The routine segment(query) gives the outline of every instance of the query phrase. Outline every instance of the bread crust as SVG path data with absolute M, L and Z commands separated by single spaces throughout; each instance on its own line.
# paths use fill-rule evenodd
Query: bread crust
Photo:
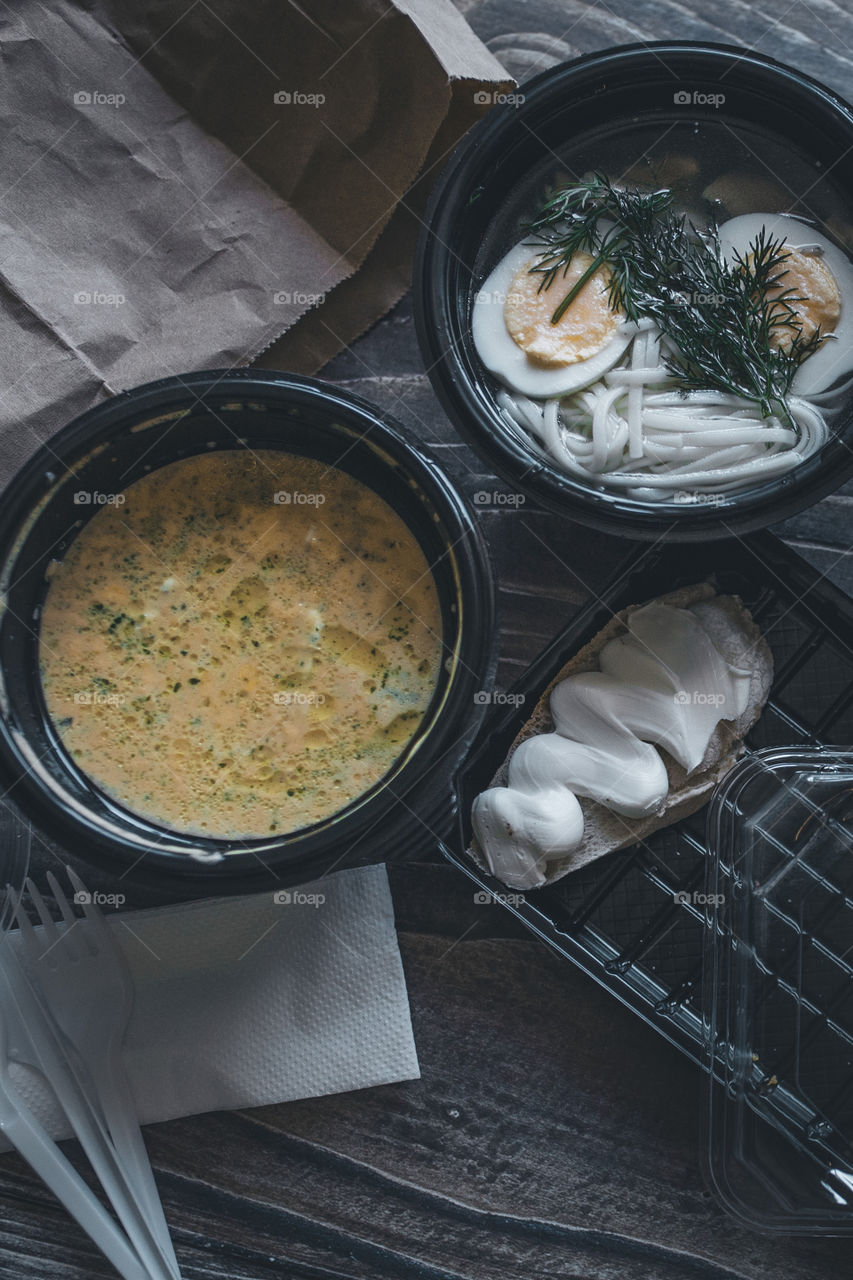
M 625 818 L 593 800 L 578 797 L 585 821 L 582 844 L 568 856 L 546 863 L 545 880 L 549 884 L 602 856 L 642 841 L 655 831 L 672 824 L 701 808 L 715 787 L 743 753 L 745 736 L 760 716 L 769 695 L 773 678 L 773 658 L 767 643 L 740 598 L 734 595 L 718 595 L 712 583 L 702 582 L 667 593 L 649 602 L 694 610 L 726 661 L 750 672 L 749 702 L 738 720 L 718 722 L 700 765 L 689 774 L 663 747 L 657 747 L 666 767 L 671 787 L 658 812 L 639 819 Z M 532 713 L 515 738 L 501 766 L 491 780 L 490 787 L 506 786 L 509 761 L 517 747 L 529 737 L 554 730 L 548 699 L 555 686 L 571 675 L 599 669 L 598 656 L 607 642 L 627 633 L 627 618 L 644 604 L 621 609 L 583 648 L 565 663 L 540 697 Z M 490 869 L 474 836 L 468 853 L 485 872 Z

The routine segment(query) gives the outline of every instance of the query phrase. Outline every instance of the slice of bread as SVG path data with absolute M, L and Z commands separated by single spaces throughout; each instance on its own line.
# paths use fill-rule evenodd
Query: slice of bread
M 568 856 L 548 862 L 544 872 L 548 884 L 604 855 L 640 842 L 655 831 L 695 812 L 708 800 L 713 789 L 743 753 L 746 734 L 759 717 L 769 695 L 773 678 L 773 660 L 769 647 L 742 601 L 734 595 L 718 595 L 711 583 L 703 582 L 657 597 L 657 603 L 693 610 L 727 662 L 750 673 L 749 701 L 745 710 L 736 721 L 721 720 L 713 733 L 701 764 L 689 774 L 662 748 L 658 748 L 669 775 L 670 790 L 659 812 L 639 819 L 623 817 L 595 801 L 578 797 L 584 817 L 584 833 L 581 845 Z M 531 715 L 514 740 L 505 759 L 491 781 L 490 787 L 506 786 L 509 761 L 516 748 L 529 737 L 554 730 L 548 699 L 554 687 L 568 676 L 598 669 L 598 656 L 607 641 L 627 633 L 626 619 L 641 605 L 633 605 L 616 614 L 602 630 L 561 668 L 539 699 Z M 474 836 L 469 853 L 482 870 L 490 870 Z

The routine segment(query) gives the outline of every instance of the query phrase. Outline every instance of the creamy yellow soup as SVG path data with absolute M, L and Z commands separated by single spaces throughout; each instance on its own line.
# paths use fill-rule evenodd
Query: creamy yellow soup
M 343 472 L 312 460 L 273 451 L 226 451 L 190 458 L 151 473 L 99 508 L 52 570 L 40 628 L 41 677 L 48 708 L 70 756 L 106 793 L 130 809 L 172 830 L 224 838 L 271 836 L 323 820 L 360 795 L 386 773 L 419 726 L 435 687 L 441 660 L 441 615 L 435 583 L 420 547 L 400 517 L 372 490 Z

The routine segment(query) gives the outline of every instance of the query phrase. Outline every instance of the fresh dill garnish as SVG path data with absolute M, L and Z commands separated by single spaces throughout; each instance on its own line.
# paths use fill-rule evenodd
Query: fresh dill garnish
M 806 337 L 794 304 L 805 301 L 794 289 L 782 287 L 788 253 L 784 241 L 761 231 L 744 255 L 734 252 L 724 261 L 716 231 L 701 231 L 673 209 L 673 193 L 667 189 L 646 192 L 618 188 L 600 173 L 589 180 L 565 186 L 551 192 L 527 228 L 540 253 L 530 271 L 542 275 L 539 291 L 547 290 L 561 274 L 564 278 L 576 253 L 591 254 L 592 262 L 567 292 L 551 316 L 556 325 L 588 280 L 603 265 L 609 272 L 608 301 L 612 308 L 622 310 L 628 320 L 652 319 L 678 351 L 664 356 L 665 365 L 682 390 L 711 389 L 733 394 L 759 405 L 764 416 L 780 411 L 790 421 L 786 400 L 799 365 L 825 341 L 819 329 Z

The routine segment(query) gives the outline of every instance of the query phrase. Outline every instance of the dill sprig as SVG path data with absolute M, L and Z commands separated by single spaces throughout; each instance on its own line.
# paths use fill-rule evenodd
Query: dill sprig
M 611 307 L 622 310 L 629 320 L 652 318 L 678 351 L 665 357 L 665 365 L 682 390 L 713 389 L 736 395 L 759 406 L 764 417 L 779 411 L 790 422 L 786 399 L 799 365 L 825 341 L 819 330 L 806 337 L 794 304 L 805 301 L 793 288 L 783 288 L 787 242 L 761 231 L 743 255 L 733 252 L 727 262 L 722 256 L 716 231 L 701 232 L 673 207 L 673 194 L 669 189 L 647 192 L 617 188 L 601 173 L 590 180 L 559 188 L 549 195 L 527 228 L 540 253 L 530 272 L 541 274 L 540 293 L 567 272 L 576 253 L 585 252 L 593 260 L 562 299 L 551 317 L 556 325 L 590 277 L 603 265 L 609 272 L 608 300 Z

